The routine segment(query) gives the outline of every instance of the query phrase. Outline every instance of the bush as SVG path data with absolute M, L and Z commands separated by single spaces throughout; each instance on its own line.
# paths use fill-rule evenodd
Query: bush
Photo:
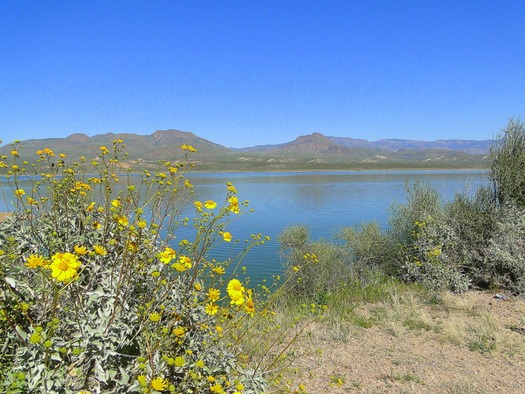
M 445 213 L 454 236 L 454 240 L 447 249 L 448 258 L 461 266 L 461 270 L 471 279 L 472 283 L 480 287 L 487 287 L 491 281 L 490 269 L 486 266 L 487 262 L 487 248 L 499 220 L 500 212 L 495 203 L 493 190 L 488 187 L 481 186 L 472 197 L 465 194 L 456 194 L 454 200 L 445 206 Z
M 494 234 L 490 240 L 487 251 L 487 259 L 486 270 L 491 286 L 507 288 L 518 294 L 525 294 L 525 210 L 514 207 L 509 207 L 504 210 L 504 214 L 501 221 L 498 222 Z
M 342 247 L 334 243 L 323 241 L 314 242 L 310 241 L 307 226 L 291 226 L 283 231 L 278 237 L 281 244 L 281 251 L 285 259 L 285 274 L 287 278 L 285 285 L 285 290 L 287 294 L 309 302 L 324 304 L 328 296 L 334 292 L 348 281 L 349 274 L 348 255 Z
M 511 119 L 506 127 L 500 134 L 494 143 L 489 156 L 489 173 L 499 204 L 502 205 L 509 203 L 517 205 L 517 206 L 525 209 L 525 126 L 520 120 Z
M 359 227 L 350 227 L 341 229 L 338 238 L 344 241 L 345 245 L 350 256 L 351 267 L 356 276 L 365 282 L 370 277 L 375 277 L 377 273 L 381 273 L 385 275 L 390 276 L 395 274 L 395 264 L 392 263 L 395 259 L 391 240 L 382 231 L 377 222 L 368 222 Z
M 470 281 L 461 271 L 461 264 L 451 258 L 448 253 L 457 241 L 457 235 L 448 221 L 448 217 L 440 200 L 436 189 L 426 184 L 415 184 L 407 187 L 408 198 L 406 204 L 393 207 L 389 235 L 397 246 L 398 260 L 398 276 L 403 279 L 417 282 L 433 290 L 442 290 L 447 289 L 458 292 L 464 291 L 469 288 Z
M 38 160 L 32 165 L 19 162 L 18 144 L 13 145 L 10 163 L 0 162 L 14 191 L 15 215 L 0 224 L 0 386 L 2 392 L 38 392 L 55 393 L 102 392 L 106 393 L 141 392 L 260 393 L 266 387 L 264 358 L 245 349 L 240 338 L 247 338 L 254 321 L 272 315 L 263 303 L 257 304 L 256 294 L 245 286 L 235 269 L 238 260 L 217 261 L 208 257 L 208 251 L 220 242 L 232 242 L 232 235 L 226 230 L 231 217 L 243 212 L 247 203 L 239 203 L 234 185 L 226 184 L 224 203 L 194 201 L 194 220 L 180 217 L 185 202 L 191 198 L 193 186 L 184 175 L 193 146 L 183 145 L 184 158 L 174 163 L 162 162 L 158 171 L 144 171 L 139 182 L 131 183 L 132 169 L 120 161 L 123 142 L 116 139 L 112 148 L 100 147 L 100 154 L 92 160 L 73 162 L 47 148 L 37 152 Z M 177 226 L 194 226 L 194 239 L 176 239 Z M 264 237 L 255 234 L 244 250 L 264 242 Z

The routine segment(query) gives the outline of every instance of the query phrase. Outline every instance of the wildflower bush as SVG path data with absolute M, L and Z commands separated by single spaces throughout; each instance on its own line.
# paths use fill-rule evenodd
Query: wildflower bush
M 10 157 L 3 157 L 0 162 L 5 171 L 5 181 L 13 187 L 13 215 L 0 224 L 0 392 L 83 393 L 153 393 L 157 392 L 196 393 L 257 393 L 266 390 L 265 365 L 275 367 L 275 360 L 264 362 L 263 357 L 275 355 L 267 349 L 262 356 L 245 348 L 246 339 L 255 335 L 253 321 L 272 317 L 269 308 L 249 287 L 238 266 L 247 250 L 266 241 L 264 236 L 255 234 L 245 242 L 239 255 L 225 261 L 213 260 L 208 253 L 221 242 L 236 242 L 227 225 L 246 210 L 247 202 L 240 202 L 234 184 L 225 185 L 225 201 L 193 201 L 194 218 L 183 217 L 183 206 L 193 198 L 193 185 L 185 176 L 194 147 L 183 144 L 180 160 L 160 163 L 159 168 L 136 175 L 132 163 L 126 162 L 125 144 L 116 139 L 111 147 L 101 146 L 97 157 L 75 161 L 48 148 L 38 151 L 34 163 L 20 162 L 20 143 L 13 143 Z M 180 225 L 193 229 L 191 238 L 177 238 Z

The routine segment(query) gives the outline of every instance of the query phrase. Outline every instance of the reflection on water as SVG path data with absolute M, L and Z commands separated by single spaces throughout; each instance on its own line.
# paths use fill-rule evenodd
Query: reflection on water
M 195 186 L 195 199 L 223 201 L 226 191 L 226 182 L 230 181 L 237 187 L 239 200 L 249 200 L 254 212 L 248 214 L 231 224 L 228 229 L 234 237 L 243 240 L 250 237 L 251 233 L 261 233 L 269 236 L 273 239 L 264 245 L 251 250 L 245 261 L 252 278 L 256 281 L 282 271 L 278 253 L 277 235 L 287 226 L 295 224 L 306 224 L 311 230 L 312 238 L 330 237 L 341 227 L 356 225 L 369 221 L 376 221 L 385 228 L 388 223 L 388 210 L 393 203 L 401 203 L 405 201 L 405 186 L 407 182 L 426 182 L 435 186 L 445 200 L 449 200 L 458 192 L 472 193 L 479 185 L 487 182 L 486 173 L 481 171 L 364 171 L 358 172 L 213 173 L 191 173 L 187 176 Z M 0 211 L 9 210 L 12 195 L 3 181 L 0 190 Z M 211 251 L 216 259 L 225 259 L 235 251 L 233 244 L 227 244 Z M 179 238 L 189 235 L 192 231 L 188 228 L 180 230 Z M 189 207 L 187 211 L 190 215 L 193 209 Z

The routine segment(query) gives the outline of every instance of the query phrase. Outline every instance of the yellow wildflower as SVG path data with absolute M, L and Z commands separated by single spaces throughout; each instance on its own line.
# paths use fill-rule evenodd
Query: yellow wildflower
M 215 301 L 219 300 L 220 296 L 220 291 L 219 289 L 211 288 L 208 291 L 207 295 L 209 300 L 211 301 Z
M 180 327 L 176 327 L 172 332 L 174 336 L 180 337 L 184 336 L 185 330 L 184 328 L 179 326 Z
M 196 152 L 197 150 L 191 145 L 183 144 L 181 147 L 182 150 L 190 152 Z
M 218 311 L 218 305 L 217 305 L 212 302 L 208 303 L 207 303 L 205 307 L 205 312 L 209 315 L 211 316 L 216 314 Z
M 236 214 L 238 214 L 240 213 L 239 202 L 237 197 L 235 196 L 232 196 L 228 197 L 228 202 L 229 204 L 227 208 L 232 212 Z
M 75 245 L 74 248 L 75 253 L 78 255 L 84 255 L 88 253 L 87 248 L 85 246 Z
M 179 261 L 181 265 L 182 264 L 188 269 L 190 269 L 192 266 L 192 262 L 191 258 L 187 256 L 182 255 L 179 257 Z
M 153 389 L 157 391 L 161 391 L 165 390 L 168 386 L 168 381 L 165 379 L 158 377 L 157 377 L 153 379 L 150 384 Z
M 177 262 L 171 265 L 172 268 L 179 272 L 183 272 L 187 270 L 188 269 L 187 266 L 179 262 Z
M 52 256 L 52 261 L 50 267 L 52 272 L 52 277 L 59 281 L 66 281 L 74 278 L 77 273 L 77 269 L 80 267 L 80 263 L 77 258 L 77 256 L 71 253 L 67 252 L 65 253 L 57 253 Z
M 98 149 L 100 149 L 102 154 L 105 155 L 109 153 L 109 151 L 106 146 L 100 146 L 100 148 Z
M 129 222 L 128 218 L 127 217 L 123 215 L 124 216 L 119 216 L 117 220 L 118 224 L 125 227 L 128 226 Z
M 25 190 L 23 189 L 16 189 L 14 192 L 14 194 L 18 197 L 19 197 L 25 194 Z
M 246 299 L 245 310 L 247 314 L 253 317 L 255 314 L 255 306 L 250 290 L 249 295 Z
M 210 392 L 217 393 L 217 394 L 221 394 L 225 393 L 225 392 L 221 384 L 217 383 L 216 384 L 210 387 Z
M 206 200 L 204 204 L 205 208 L 206 208 L 211 210 L 216 208 L 217 207 L 217 203 L 215 201 L 211 200 Z
M 242 284 L 238 279 L 232 279 L 228 284 L 227 288 L 228 296 L 229 294 L 231 300 L 230 304 L 241 305 L 244 303 L 245 299 L 244 300 L 245 289 Z
M 44 266 L 45 264 L 45 258 L 37 254 L 31 254 L 27 259 L 25 265 L 30 268 L 35 268 L 39 266 Z
M 220 266 L 218 266 L 214 268 L 213 267 L 212 271 L 220 275 L 222 275 L 226 272 L 225 271 L 224 267 Z
M 221 232 L 223 237 L 223 240 L 226 242 L 231 242 L 232 238 L 232 236 L 230 232 Z
M 153 321 L 151 322 L 156 322 L 160 321 L 161 317 L 161 315 L 157 312 L 151 312 L 149 316 L 149 320 Z
M 200 201 L 196 201 L 195 200 L 194 205 L 198 212 L 202 212 L 203 210 L 203 203 Z
M 197 359 L 196 365 L 195 363 L 196 367 L 201 368 L 203 368 L 205 365 L 204 361 L 200 359 L 198 361 Z
M 237 191 L 235 187 L 232 183 L 228 182 L 227 183 L 227 190 L 232 193 L 235 194 L 237 194 Z
M 157 256 L 159 258 L 162 263 L 167 264 L 175 258 L 176 258 L 176 251 L 170 247 L 166 247 L 164 251 L 160 252 Z
M 99 255 L 104 256 L 107 254 L 107 249 L 104 247 L 100 245 L 95 245 L 94 248 L 95 253 Z
M 27 197 L 26 200 L 26 202 L 30 205 L 36 205 L 39 203 L 36 200 L 31 197 Z

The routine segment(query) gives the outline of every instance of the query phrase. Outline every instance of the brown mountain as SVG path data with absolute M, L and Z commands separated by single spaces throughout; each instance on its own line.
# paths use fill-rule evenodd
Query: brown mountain
M 22 141 L 21 159 L 31 161 L 35 158 L 34 151 L 48 147 L 56 152 L 65 153 L 72 158 L 84 157 L 91 158 L 98 156 L 102 145 L 111 148 L 113 139 L 123 139 L 131 162 L 142 162 L 147 166 L 162 160 L 176 160 L 182 157 L 180 146 L 184 144 L 192 145 L 198 150 L 191 158 L 199 164 L 198 168 L 205 170 L 213 170 L 226 169 L 230 170 L 299 169 L 343 169 L 369 167 L 374 168 L 429 167 L 433 165 L 455 167 L 478 167 L 483 165 L 484 155 L 471 153 L 478 152 L 485 154 L 488 150 L 488 141 L 449 140 L 443 141 L 383 140 L 372 142 L 366 140 L 338 137 L 328 137 L 320 133 L 304 135 L 284 144 L 257 146 L 243 149 L 231 149 L 202 138 L 192 133 L 178 130 L 158 130 L 150 135 L 142 135 L 127 133 L 111 133 L 101 134 L 90 137 L 84 134 L 73 134 L 65 138 L 37 139 Z M 10 145 L 4 145 L 0 150 L 0 154 L 8 154 L 11 149 Z

